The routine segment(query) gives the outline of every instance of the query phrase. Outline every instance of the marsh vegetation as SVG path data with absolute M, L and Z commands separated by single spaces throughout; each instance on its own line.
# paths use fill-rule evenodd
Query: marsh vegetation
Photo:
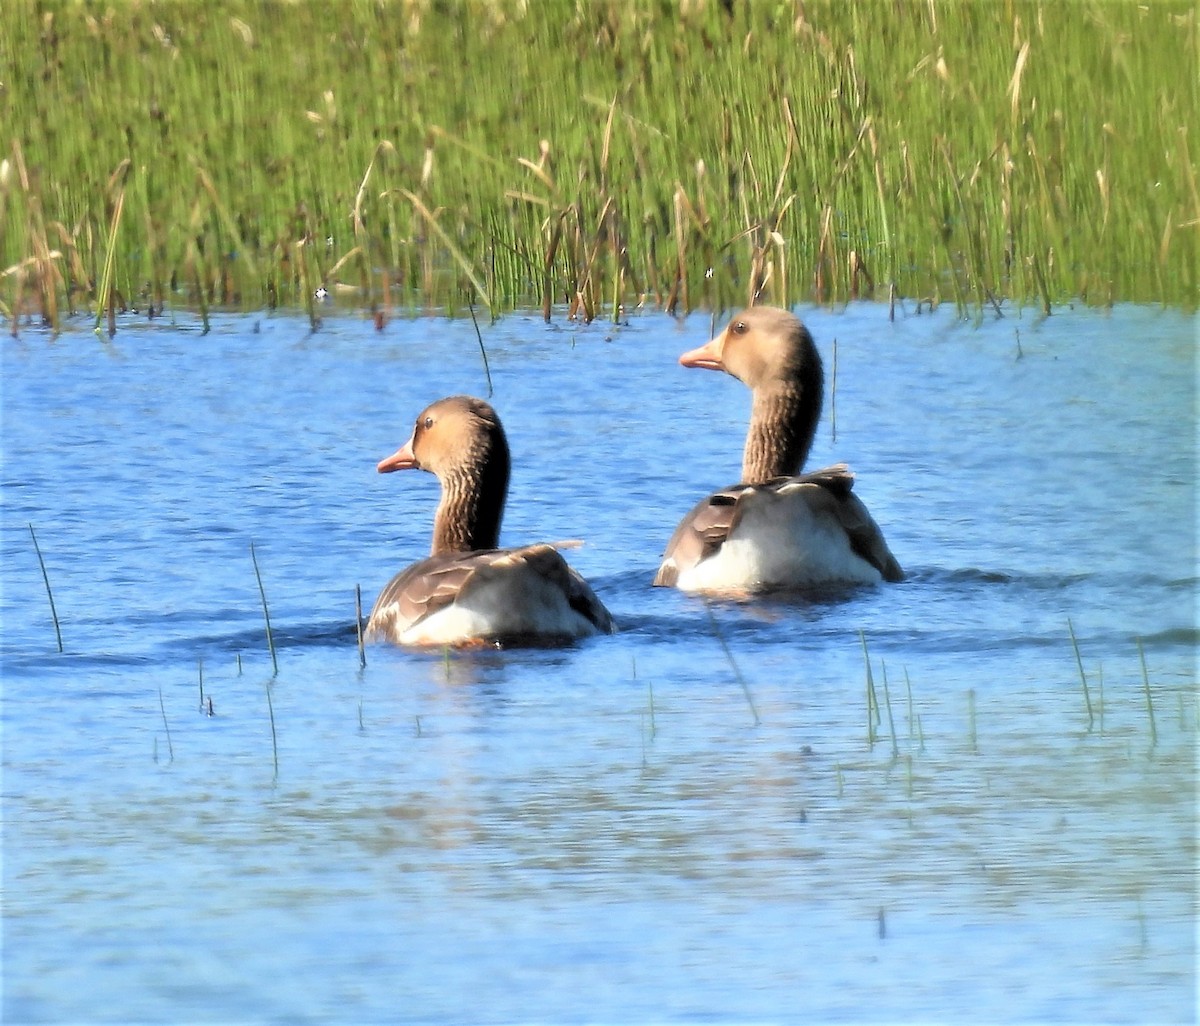
M 644 303 L 675 311 L 740 304 L 755 295 L 778 303 L 900 297 L 979 310 L 1004 300 L 1050 308 L 1065 299 L 1196 305 L 1199 204 L 1195 168 L 1197 32 L 1195 4 L 1169 2 L 798 3 L 614 0 L 538 3 L 472 0 L 445 5 L 416 0 L 326 5 L 251 2 L 84 5 L 19 1 L 0 8 L 0 160 L 0 314 L 36 316 L 54 325 L 65 311 L 111 316 L 122 309 L 305 306 L 320 289 L 370 310 L 413 306 L 560 309 L 586 320 Z

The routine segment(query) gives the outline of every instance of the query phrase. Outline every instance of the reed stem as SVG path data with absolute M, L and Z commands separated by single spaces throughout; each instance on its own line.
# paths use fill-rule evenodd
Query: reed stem
M 64 650 L 60 626 L 44 560 L 37 541 L 33 526 L 30 522 L 28 526 L 39 563 L 48 597 L 53 623 L 55 628 L 58 650 L 61 654 Z
M 759 715 L 747 684 L 720 630 L 710 605 L 706 598 L 704 604 L 714 635 L 717 639 L 744 693 L 756 726 L 761 723 Z
M 275 720 L 273 712 L 273 704 L 271 694 L 271 684 L 269 681 L 265 687 L 268 708 L 272 742 L 274 779 L 278 780 L 279 767 L 278 758 L 277 737 Z
M 1137 636 L 1136 640 L 1141 666 L 1143 683 L 1150 728 L 1152 746 L 1157 744 L 1157 733 L 1152 696 L 1143 646 L 1141 638 Z
M 1094 714 L 1087 681 L 1083 666 L 1079 647 L 1070 618 L 1068 616 L 1068 628 L 1076 659 L 1088 716 L 1088 731 L 1092 730 L 1094 723 Z
M 487 399 L 493 398 L 493 386 L 487 354 L 475 314 L 473 300 L 468 301 L 468 307 L 477 338 L 483 362 L 488 388 Z
M 357 644 L 360 662 L 360 668 L 365 668 L 366 664 L 362 611 L 361 588 L 359 584 L 356 584 L 355 591 Z
M 838 343 L 835 335 L 832 344 L 832 363 L 830 399 L 831 441 L 836 444 L 837 438 L 836 399 L 838 374 Z
M 272 660 L 274 675 L 278 676 L 278 667 L 275 647 L 273 643 L 273 638 L 266 595 L 257 561 L 254 544 L 251 540 L 250 551 L 258 585 L 264 617 L 267 644 Z
M 163 698 L 161 685 L 158 686 L 158 695 L 161 713 L 168 745 L 169 761 L 173 763 L 173 745 L 170 730 L 165 711 L 165 706 Z
M 109 320 L 109 338 L 115 335 L 113 292 L 117 248 L 116 242 L 125 202 L 125 181 L 132 162 L 126 157 L 110 177 L 110 188 L 116 185 L 117 195 L 108 231 L 107 247 L 98 296 L 96 318 L 93 330 L 97 335 L 101 335 L 101 325 L 107 313 Z
M 863 650 L 866 678 L 866 695 L 869 745 L 873 746 L 877 738 L 875 728 L 880 722 L 880 709 L 877 697 L 873 675 L 869 657 L 869 653 L 864 631 L 859 629 L 860 639 Z
M 886 671 L 886 665 L 884 662 L 881 666 L 886 709 L 888 714 L 892 745 L 893 758 L 898 758 L 898 745 L 890 697 L 890 691 Z

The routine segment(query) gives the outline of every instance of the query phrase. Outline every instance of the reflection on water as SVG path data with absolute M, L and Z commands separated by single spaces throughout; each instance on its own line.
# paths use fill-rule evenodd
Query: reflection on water
M 53 340 L 30 333 L 4 344 L 4 1021 L 847 1019 L 1188 1021 L 1194 1017 L 1195 748 L 1200 712 L 1196 683 L 1193 320 L 1135 308 L 961 324 L 939 314 L 887 323 L 885 310 L 805 313 L 828 363 L 837 339 L 836 438 L 830 396 L 812 463 L 845 459 L 910 578 L 897 587 L 713 604 L 647 586 L 672 526 L 699 495 L 736 477 L 749 400 L 737 382 L 679 370 L 674 357 L 706 336 L 709 318 L 643 317 L 617 329 L 508 317 L 484 335 L 515 461 L 504 541 L 584 538 L 572 558 L 621 622 L 621 633 L 560 651 L 417 653 L 374 647 L 360 670 L 353 628 L 355 584 L 368 606 L 380 584 L 427 549 L 436 483 L 380 479 L 373 468 L 431 396 L 486 389 L 471 324 L 329 320 L 316 336 L 295 319 L 227 318 L 205 337 L 191 324 L 129 324 L 108 347 L 83 330 Z M 67 647 L 59 653 L 26 523 L 37 527 Z M 262 569 L 280 668 L 273 678 L 249 542 Z

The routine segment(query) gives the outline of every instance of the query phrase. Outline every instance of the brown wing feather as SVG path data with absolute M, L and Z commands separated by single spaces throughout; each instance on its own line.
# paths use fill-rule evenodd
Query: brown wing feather
M 668 543 L 652 585 L 671 587 L 676 584 L 680 571 L 695 566 L 720 548 L 740 517 L 738 505 L 741 495 L 753 486 L 735 485 L 705 497 L 682 519 Z
M 514 549 L 483 550 L 467 553 L 450 553 L 432 556 L 401 571 L 382 590 L 375 603 L 366 628 L 367 639 L 399 635 L 417 623 L 469 593 L 474 587 L 524 566 L 559 588 L 571 606 L 603 632 L 611 633 L 614 628 L 611 616 L 586 582 L 550 544 L 538 544 Z
M 514 560 L 521 560 L 542 577 L 551 582 L 564 593 L 571 608 L 587 619 L 602 633 L 614 632 L 614 624 L 608 611 L 581 575 L 569 565 L 556 546 L 548 543 L 541 543 L 507 551 L 507 555 Z
M 674 586 L 681 571 L 694 566 L 717 551 L 735 528 L 741 516 L 741 499 L 754 489 L 779 491 L 783 488 L 803 484 L 817 484 L 828 497 L 828 508 L 847 531 L 851 546 L 859 556 L 877 568 L 886 581 L 903 580 L 903 572 L 887 547 L 881 532 L 864 505 L 852 492 L 855 477 L 844 462 L 794 477 L 779 477 L 758 485 L 739 484 L 714 493 L 704 498 L 684 517 L 667 545 L 662 562 L 653 582 L 655 586 Z
M 383 589 L 377 598 L 367 623 L 366 633 L 368 637 L 398 635 L 416 623 L 453 602 L 478 567 L 492 558 L 497 550 L 483 550 L 473 553 L 450 553 L 432 556 L 413 564 L 394 576 Z
M 852 492 L 853 476 L 842 465 L 797 478 L 821 485 L 827 500 L 823 505 L 845 530 L 851 549 L 862 559 L 876 568 L 885 581 L 896 582 L 904 579 L 903 571 L 888 547 L 880 529 L 863 502 Z M 837 472 L 828 477 L 830 471 Z

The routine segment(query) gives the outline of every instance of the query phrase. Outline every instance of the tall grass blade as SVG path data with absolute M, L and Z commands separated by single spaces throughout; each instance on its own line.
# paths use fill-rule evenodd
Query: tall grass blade
M 278 667 L 275 647 L 273 643 L 273 637 L 269 615 L 269 610 L 253 541 L 250 545 L 250 551 L 258 585 L 264 617 L 267 644 L 272 660 L 274 675 L 278 676 Z
M 43 557 L 39 547 L 33 526 L 30 522 L 29 529 L 43 578 L 46 589 L 56 635 L 58 650 L 61 654 L 64 650 L 59 620 L 57 615 L 47 571 Z
M 279 771 L 277 737 L 275 719 L 273 712 L 273 704 L 271 694 L 271 683 L 267 682 L 265 688 L 268 707 L 271 734 L 273 758 L 273 779 L 277 780 Z
M 836 404 L 838 373 L 838 342 L 835 335 L 832 344 L 832 362 L 830 398 L 831 430 L 831 439 L 833 443 L 837 443 L 837 427 Z
M 1088 731 L 1092 730 L 1094 722 L 1094 714 L 1087 679 L 1084 670 L 1080 651 L 1070 618 L 1068 616 L 1068 629 L 1078 667 L 1088 718 Z
M 881 664 L 883 685 L 885 699 L 885 703 L 889 720 L 889 725 L 891 737 L 893 758 L 898 758 L 898 744 L 892 709 L 892 704 L 890 698 L 890 691 L 886 671 L 886 664 Z
M 1152 695 L 1142 641 L 1140 636 L 1135 639 L 1137 645 L 1141 667 L 1143 683 L 1151 735 L 1152 746 L 1157 744 L 1157 734 Z
M 360 585 L 356 584 L 355 592 L 356 608 L 356 621 L 357 643 L 360 662 L 360 668 L 365 668 L 366 664 L 363 623 L 361 593 L 361 589 Z
M 911 746 L 911 742 L 914 736 L 914 718 L 913 701 L 911 683 L 907 669 L 906 667 L 904 671 L 906 685 L 907 701 L 908 738 Z
M 864 631 L 860 629 L 859 633 L 864 657 L 866 680 L 866 693 L 868 736 L 869 745 L 873 746 L 877 739 L 876 728 L 881 723 L 881 716 L 869 654 L 868 647 Z
M 165 710 L 165 706 L 163 698 L 161 685 L 158 686 L 158 695 L 161 713 L 167 740 L 169 757 L 169 761 L 173 763 L 173 744 Z
M 109 191 L 116 187 L 116 197 L 108 231 L 106 256 L 97 299 L 97 309 L 94 331 L 99 336 L 101 332 L 101 325 L 107 313 L 109 320 L 109 338 L 115 334 L 115 324 L 113 320 L 114 301 L 113 292 L 117 250 L 116 242 L 125 202 L 125 183 L 131 164 L 130 158 L 125 158 L 113 173 L 109 181 Z
M 483 362 L 488 388 L 487 398 L 493 398 L 493 386 L 487 354 L 475 314 L 473 302 L 468 302 L 468 307 L 477 338 Z
M 426 222 L 431 231 L 439 238 L 446 249 L 474 287 L 484 306 L 494 313 L 493 303 L 488 291 L 480 281 L 471 262 L 450 238 L 436 218 L 419 197 L 404 188 L 398 191 L 407 199 Z
M 732 669 L 734 674 L 744 693 L 756 726 L 761 723 L 753 698 L 746 682 L 719 628 L 717 621 L 709 603 L 706 598 L 704 603 L 713 633 L 717 639 Z

